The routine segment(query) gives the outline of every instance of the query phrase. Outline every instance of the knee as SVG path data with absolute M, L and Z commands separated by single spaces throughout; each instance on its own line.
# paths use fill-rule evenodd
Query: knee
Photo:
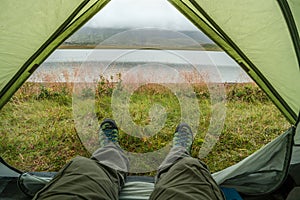
M 205 163 L 201 162 L 199 159 L 191 157 L 185 157 L 183 158 L 176 163 L 177 166 L 181 168 L 190 167 L 188 168 L 193 167 L 200 168 L 204 170 L 209 171 L 209 170 Z
M 101 166 L 96 162 L 98 161 L 92 160 L 92 159 L 80 156 L 77 156 L 71 160 L 69 164 L 67 164 L 68 167 L 67 171 L 72 171 L 72 173 L 78 171 L 76 172 L 85 173 L 89 171 L 89 172 L 93 172 L 97 171 L 99 174 L 98 170 L 102 171 L 101 168 Z
M 86 164 L 90 162 L 94 162 L 94 161 L 88 158 L 80 156 L 77 156 L 70 161 L 73 163 L 75 163 L 81 165 L 82 164 Z

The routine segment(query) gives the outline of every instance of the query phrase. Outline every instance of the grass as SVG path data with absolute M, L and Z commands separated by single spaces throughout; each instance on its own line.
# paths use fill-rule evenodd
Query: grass
M 77 134 L 72 107 L 72 94 L 73 84 L 68 83 L 64 84 L 53 83 L 45 84 L 25 83 L 7 105 L 0 112 L 0 148 L 1 156 L 10 164 L 24 171 L 57 171 L 67 162 L 77 155 L 88 156 L 92 155 L 82 144 Z M 243 159 L 288 129 L 290 125 L 278 110 L 260 89 L 255 84 L 226 84 L 226 120 L 219 140 L 210 153 L 203 159 L 213 172 L 223 169 Z M 120 138 L 120 144 L 126 150 L 132 152 L 152 152 L 165 146 L 172 138 L 173 132 L 180 120 L 181 115 L 180 104 L 175 94 L 169 89 L 156 84 L 147 84 L 132 93 L 129 99 L 129 116 L 136 124 L 143 128 L 139 129 L 144 136 L 139 138 L 128 135 L 121 131 Z M 94 103 L 96 112 L 97 122 L 94 126 L 98 126 L 102 119 L 108 117 L 113 117 L 111 102 L 111 97 L 115 88 L 120 86 L 103 79 L 98 83 L 95 101 L 89 98 L 94 92 L 88 87 L 83 87 L 76 95 L 86 101 Z M 194 90 L 201 113 L 199 120 L 198 133 L 193 145 L 192 156 L 197 157 L 206 132 L 210 123 L 211 111 L 210 95 L 206 87 L 202 85 L 194 84 Z M 150 124 L 162 120 L 166 120 L 159 134 L 152 136 L 148 135 L 154 127 Z M 97 147 L 97 132 L 91 136 L 86 133 L 92 149 Z M 159 112 L 160 107 L 151 107 L 158 104 L 164 107 L 164 112 Z M 127 125 L 126 121 L 120 121 L 120 127 Z M 87 122 L 86 127 L 93 126 Z M 126 109 L 121 105 L 118 109 Z M 83 122 L 90 119 L 84 118 Z

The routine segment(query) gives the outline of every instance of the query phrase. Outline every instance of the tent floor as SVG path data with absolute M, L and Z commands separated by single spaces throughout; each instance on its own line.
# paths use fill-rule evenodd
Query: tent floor
M 3 200 L 28 200 L 32 198 L 28 196 L 23 193 L 19 188 L 17 183 L 19 178 L 15 177 L 0 177 L 0 199 Z M 288 177 L 282 186 L 284 186 L 275 191 L 274 193 L 266 195 L 254 196 L 249 196 L 241 194 L 242 198 L 245 200 L 278 200 L 289 199 L 289 194 L 293 192 L 293 193 L 298 192 L 297 195 L 298 194 L 300 190 L 298 185 L 296 184 L 294 179 L 289 176 Z M 127 178 L 127 182 L 131 182 L 138 181 L 154 183 L 154 178 L 152 177 L 140 176 L 128 176 Z M 34 174 L 40 176 L 49 177 L 54 176 L 55 173 L 45 172 L 36 172 L 32 174 Z
M 18 177 L 0 177 L 0 199 L 3 200 L 29 200 L 33 198 L 26 195 L 19 189 L 18 184 Z M 128 176 L 127 178 L 127 182 L 133 182 L 138 181 L 145 182 L 154 183 L 154 177 L 140 176 Z M 55 173 L 47 172 L 35 172 L 31 174 L 34 174 L 40 176 L 44 176 L 49 177 L 54 176 Z
M 3 200 L 16 200 L 14 199 L 23 200 L 27 200 L 32 199 L 26 195 L 18 188 L 17 184 L 18 178 L 12 177 L 1 177 L 0 180 L 0 184 L 1 188 L 0 199 Z
M 22 200 L 30 200 L 31 198 L 23 193 L 18 187 L 17 184 L 17 178 L 13 177 L 6 177 L 4 178 L 0 178 L 0 185 L 5 187 L 0 194 L 0 199 L 3 200 L 17 200 L 15 199 Z M 288 195 L 286 194 L 282 194 L 278 193 L 278 194 L 275 193 L 273 194 L 258 196 L 248 196 L 242 195 L 242 198 L 245 200 L 271 200 L 286 199 L 284 198 Z M 146 177 L 142 179 L 147 182 L 150 181 L 151 181 L 151 177 Z M 140 176 L 139 178 L 133 177 L 132 180 L 133 181 L 137 180 L 140 181 L 141 181 Z

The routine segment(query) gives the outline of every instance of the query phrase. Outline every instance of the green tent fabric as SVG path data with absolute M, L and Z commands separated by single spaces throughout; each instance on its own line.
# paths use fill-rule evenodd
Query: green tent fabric
M 5 104 L 14 93 L 43 61 L 68 37 L 87 21 L 106 4 L 109 0 L 54 0 L 37 2 L 32 0 L 24 1 L 6 0 L 1 2 L 0 15 L 0 91 L 0 109 Z
M 217 183 L 225 187 L 234 188 L 241 192 L 245 194 L 264 194 L 269 193 L 273 191 L 278 188 L 286 177 L 287 172 L 289 165 L 292 153 L 293 138 L 295 129 L 291 128 L 282 135 L 265 146 L 253 154 L 236 164 L 221 171 L 214 173 L 213 176 Z
M 266 0 L 262 1 L 256 0 L 226 0 L 222 1 L 212 0 L 171 0 L 171 3 L 209 36 L 227 52 L 231 57 L 237 61 L 253 79 L 269 96 L 275 104 L 292 123 L 295 123 L 300 109 L 300 72 L 299 68 L 300 52 L 299 28 L 300 24 L 300 3 L 294 0 Z

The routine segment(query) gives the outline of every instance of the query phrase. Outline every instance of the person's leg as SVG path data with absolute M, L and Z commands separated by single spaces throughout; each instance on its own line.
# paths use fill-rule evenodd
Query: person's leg
M 37 193 L 34 199 L 45 199 L 49 200 L 56 199 L 118 199 L 118 195 L 125 180 L 126 172 L 128 169 L 128 160 L 122 151 L 118 144 L 118 130 L 116 124 L 111 120 L 105 120 L 100 126 L 100 142 L 103 147 L 97 150 L 93 155 L 91 159 L 80 157 L 75 158 L 62 169 L 58 173 L 50 183 L 45 186 L 42 190 Z
M 157 199 L 155 200 L 176 199 L 193 199 L 197 200 L 202 199 L 225 199 L 221 191 L 216 183 L 213 179 L 209 171 L 206 166 L 202 162 L 197 159 L 191 157 L 190 154 L 191 146 L 193 138 L 193 135 L 190 128 L 187 124 L 182 124 L 177 127 L 174 136 L 173 143 L 173 147 L 168 155 L 161 165 L 160 165 L 156 179 L 155 189 L 154 190 L 150 197 L 151 200 Z
M 116 170 L 119 173 L 120 177 L 123 181 L 124 183 L 126 176 L 126 175 L 129 170 L 129 160 L 121 148 L 118 144 L 109 144 L 95 151 L 92 156 L 91 159 L 96 160 L 103 165 L 104 165 Z
M 120 179 L 117 171 L 99 163 L 96 161 L 88 158 L 82 157 L 76 157 L 70 162 L 62 169 L 58 173 L 51 182 L 47 184 L 44 188 L 37 193 L 33 199 L 40 199 L 51 200 L 62 199 L 66 200 L 77 199 L 118 199 L 119 187 L 122 181 Z
M 101 123 L 100 128 L 99 136 L 100 148 L 94 152 L 91 158 L 91 159 L 96 160 L 103 165 L 104 165 L 117 171 L 121 181 L 122 181 L 120 186 L 119 188 L 120 190 L 124 183 L 125 183 L 125 179 L 128 171 L 129 171 L 129 160 L 119 145 L 118 138 L 118 128 L 114 120 L 108 119 L 106 119 Z

